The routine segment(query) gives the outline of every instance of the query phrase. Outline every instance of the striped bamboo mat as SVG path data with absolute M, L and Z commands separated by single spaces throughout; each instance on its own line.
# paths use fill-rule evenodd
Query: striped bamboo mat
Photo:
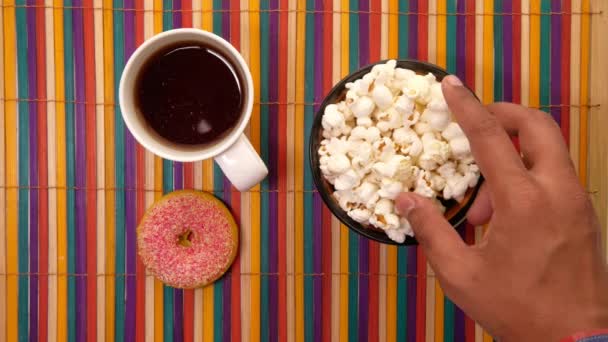
M 316 0 L 300 1 L 212 0 L 4 0 L 0 17 L 0 272 L 0 341 L 267 341 L 347 341 L 488 341 L 492 339 L 445 297 L 419 249 L 381 246 L 353 234 L 333 219 L 315 192 L 307 162 L 308 133 L 318 104 L 336 81 L 360 66 L 384 58 L 410 57 L 437 63 L 464 80 L 486 102 L 506 100 L 544 109 L 561 125 L 583 182 L 587 183 L 588 113 L 596 104 L 589 101 L 590 65 L 590 21 L 606 14 L 593 10 L 588 0 Z M 261 185 L 246 193 L 237 193 L 212 161 L 182 164 L 159 159 L 139 146 L 125 128 L 117 102 L 118 83 L 125 63 L 136 47 L 155 33 L 179 27 L 197 27 L 222 35 L 240 50 L 250 66 L 255 84 L 255 108 L 247 133 L 269 166 L 270 175 Z M 135 227 L 147 207 L 164 193 L 183 188 L 202 189 L 214 193 L 231 207 L 241 226 L 241 252 L 230 272 L 214 285 L 195 290 L 178 290 L 164 286 L 147 273 L 137 257 Z M 481 233 L 468 226 L 464 238 L 471 243 Z

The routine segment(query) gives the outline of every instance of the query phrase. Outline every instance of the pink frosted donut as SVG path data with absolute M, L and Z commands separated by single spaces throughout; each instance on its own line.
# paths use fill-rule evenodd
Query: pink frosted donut
M 211 195 L 203 192 L 186 191 L 177 191 L 163 197 L 148 209 L 138 228 L 138 241 L 139 253 L 144 264 L 161 281 L 173 287 L 184 288 L 202 287 L 216 280 L 224 274 L 235 258 L 238 246 L 238 234 L 235 220 L 223 203 Z

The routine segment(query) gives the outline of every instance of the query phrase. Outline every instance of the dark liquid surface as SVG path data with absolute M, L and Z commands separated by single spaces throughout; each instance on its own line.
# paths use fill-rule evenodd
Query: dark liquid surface
M 193 145 L 210 143 L 222 137 L 237 125 L 241 115 L 242 101 L 242 94 L 239 78 L 228 61 L 222 55 L 208 47 L 195 43 L 181 43 L 160 51 L 151 57 L 143 67 L 137 79 L 136 90 L 137 105 L 148 123 L 159 135 L 175 143 Z

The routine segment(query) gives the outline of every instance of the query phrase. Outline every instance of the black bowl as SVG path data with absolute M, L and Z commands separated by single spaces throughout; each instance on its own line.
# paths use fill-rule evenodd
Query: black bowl
M 325 180 L 319 168 L 319 159 L 318 150 L 323 139 L 322 134 L 322 116 L 327 105 L 340 102 L 344 97 L 346 84 L 361 78 L 370 71 L 374 65 L 386 63 L 386 59 L 362 68 L 346 77 L 336 84 L 321 104 L 314 120 L 309 141 L 309 161 L 315 185 L 321 197 L 332 213 L 344 224 L 350 229 L 368 238 L 382 243 L 396 245 L 417 245 L 416 239 L 408 236 L 404 242 L 400 244 L 390 239 L 382 230 L 369 225 L 363 225 L 349 217 L 332 196 L 334 190 L 332 185 Z M 476 196 L 483 179 L 481 176 L 477 186 L 468 190 L 462 203 L 452 200 L 442 202 L 446 207 L 445 218 L 455 227 L 459 226 L 466 218 L 466 214 Z M 416 60 L 402 59 L 397 61 L 397 67 L 406 68 L 422 74 L 433 73 L 439 82 L 449 73 L 436 65 Z

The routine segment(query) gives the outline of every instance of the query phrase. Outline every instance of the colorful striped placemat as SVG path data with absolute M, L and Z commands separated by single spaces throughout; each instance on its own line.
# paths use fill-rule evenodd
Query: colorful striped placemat
M 545 110 L 560 124 L 583 183 L 587 184 L 589 112 L 600 105 L 589 98 L 591 21 L 608 15 L 592 7 L 600 2 L 587 0 L 311 0 L 303 1 L 271 0 L 4 0 L 0 17 L 0 220 L 0 341 L 267 341 L 346 341 L 490 341 L 490 337 L 444 295 L 419 248 L 383 246 L 353 234 L 330 215 L 315 190 L 308 165 L 308 135 L 317 107 L 334 83 L 358 67 L 384 58 L 414 58 L 437 63 L 464 80 L 484 102 L 511 101 Z M 261 184 L 245 194 L 235 191 L 214 162 L 180 163 L 160 159 L 143 149 L 126 130 L 117 103 L 118 82 L 125 63 L 136 47 L 156 33 L 178 27 L 197 27 L 221 35 L 238 48 L 250 66 L 255 84 L 254 112 L 247 134 L 270 168 L 270 176 Z M 196 291 L 168 288 L 149 275 L 137 257 L 135 228 L 146 208 L 164 193 L 183 188 L 201 189 L 215 194 L 229 205 L 241 226 L 241 251 L 231 271 L 213 285 Z M 482 233 L 468 226 L 463 237 L 471 244 Z

